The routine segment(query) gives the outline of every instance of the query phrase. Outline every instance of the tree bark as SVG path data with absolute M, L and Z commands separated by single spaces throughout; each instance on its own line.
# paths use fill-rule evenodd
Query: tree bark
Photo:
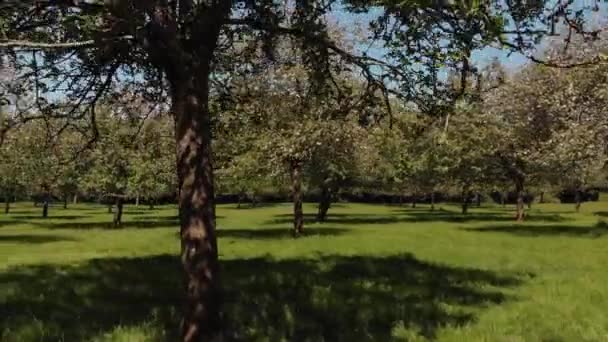
M 117 197 L 115 202 L 116 210 L 114 211 L 113 222 L 115 228 L 120 227 L 122 223 L 123 206 L 123 202 L 121 197 Z
M 523 181 L 519 180 L 517 181 L 516 182 L 516 193 L 517 197 L 516 206 L 516 221 L 521 222 L 524 220 L 525 213 L 524 204 L 524 194 Z
M 293 205 L 294 215 L 294 219 L 293 236 L 296 237 L 300 236 L 303 232 L 303 226 L 304 222 L 303 217 L 303 211 L 302 207 L 303 203 L 301 186 L 302 184 L 302 163 L 299 161 L 292 161 L 290 166 L 291 170 L 292 192 Z
M 412 197 L 412 201 L 411 208 L 415 209 L 417 204 L 417 195 L 415 192 Z
M 581 204 L 582 200 L 582 196 L 580 188 L 575 191 L 575 209 L 577 213 L 580 212 Z
M 78 195 L 76 192 L 73 197 L 73 203 L 74 205 L 78 203 Z
M 318 209 L 317 217 L 317 221 L 322 222 L 324 222 L 326 219 L 328 211 L 331 205 L 331 192 L 328 186 L 322 186 L 321 191 L 319 204 Z
M 5 214 L 9 214 L 10 210 L 10 197 L 11 196 L 7 195 L 5 197 L 5 205 L 4 212 Z
M 150 199 L 149 204 L 149 210 L 153 210 L 155 207 L 154 200 L 152 199 Z
M 208 86 L 210 54 L 206 63 L 184 75 L 171 76 L 172 108 L 175 124 L 178 181 L 179 187 L 179 204 L 182 265 L 185 273 L 186 293 L 185 311 L 181 326 L 182 341 L 216 341 L 222 338 L 222 323 L 220 314 L 221 298 L 218 252 L 215 228 L 215 216 L 211 137 L 211 120 L 208 104 Z
M 64 199 L 63 208 L 66 209 L 68 208 L 68 195 L 67 193 L 64 195 Z
M 502 203 L 502 207 L 505 208 L 507 203 L 508 195 L 509 194 L 505 191 L 506 192 L 502 192 L 501 195 Z
M 478 191 L 476 194 L 476 205 L 477 207 L 481 207 L 481 195 Z
M 431 211 L 434 211 L 435 209 L 435 194 L 433 191 L 430 196 L 431 196 Z
M 135 202 L 135 206 L 138 207 L 139 207 L 140 203 L 140 195 L 138 194 L 136 194 Z
M 112 209 L 113 205 L 114 204 L 110 203 L 108 205 L 108 213 L 112 213 L 113 209 L 113 207 Z

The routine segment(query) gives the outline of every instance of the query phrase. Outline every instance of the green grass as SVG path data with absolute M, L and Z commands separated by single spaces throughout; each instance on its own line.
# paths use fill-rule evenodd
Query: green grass
M 608 228 L 597 221 L 608 215 L 608 202 L 584 203 L 582 213 L 574 213 L 572 205 L 546 204 L 534 206 L 524 223 L 514 224 L 512 208 L 489 207 L 473 208 L 468 216 L 459 215 L 457 206 L 441 205 L 441 209 L 431 213 L 427 207 L 411 208 L 353 204 L 335 204 L 326 223 L 307 222 L 307 236 L 297 240 L 289 239 L 290 205 L 272 205 L 255 209 L 236 209 L 232 206 L 219 206 L 218 215 L 226 321 L 241 341 L 425 341 L 608 341 Z M 0 215 L 0 341 L 174 341 L 182 296 L 175 208 L 125 208 L 125 229 L 110 229 L 111 216 L 103 206 L 79 205 L 66 210 L 52 206 L 49 219 L 39 219 L 41 209 L 20 203 L 9 216 Z M 307 205 L 305 211 L 312 214 L 315 207 Z

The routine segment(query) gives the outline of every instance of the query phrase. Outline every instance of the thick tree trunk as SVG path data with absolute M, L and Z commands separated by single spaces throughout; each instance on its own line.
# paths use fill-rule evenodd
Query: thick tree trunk
M 301 190 L 302 180 L 302 163 L 298 161 L 292 161 L 290 166 L 291 170 L 292 191 L 292 195 L 294 216 L 293 221 L 294 225 L 293 230 L 293 236 L 297 237 L 303 234 L 303 228 L 304 222 L 302 205 L 303 207 L 302 188 Z
M 577 189 L 575 193 L 575 209 L 577 213 L 580 212 L 581 205 L 582 199 L 581 189 Z
M 431 211 L 434 211 L 435 209 L 435 194 L 433 191 L 430 196 L 431 202 L 431 208 L 430 206 Z
M 328 186 L 323 186 L 321 190 L 320 199 L 318 209 L 317 217 L 317 221 L 322 222 L 324 222 L 327 216 L 328 211 L 331 205 L 331 192 Z
M 208 87 L 209 65 L 205 64 L 192 72 L 172 80 L 172 110 L 175 120 L 175 125 L 178 178 L 181 246 L 181 257 L 187 290 L 184 316 L 181 327 L 182 341 L 218 341 L 222 339 L 222 323 L 220 314 L 221 296 L 217 242 L 215 228 L 215 215 L 211 139 L 211 120 L 208 104 Z M 196 76 L 196 80 L 189 79 Z
M 123 202 L 121 197 L 117 197 L 115 203 L 116 209 L 114 212 L 113 221 L 114 227 L 120 227 L 122 223 L 123 206 Z
M 517 197 L 516 206 L 516 221 L 520 222 L 524 220 L 525 213 L 524 204 L 524 195 L 523 182 L 521 181 L 517 181 L 516 184 L 516 193 Z

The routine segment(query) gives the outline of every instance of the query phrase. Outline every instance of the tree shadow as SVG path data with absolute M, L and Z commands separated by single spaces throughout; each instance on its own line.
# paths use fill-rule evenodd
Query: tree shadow
M 0 243 L 6 242 L 7 243 L 37 244 L 48 243 L 52 242 L 73 241 L 79 241 L 76 239 L 64 236 L 50 235 L 35 235 L 21 234 L 19 235 L 0 235 Z
M 599 211 L 592 213 L 597 216 L 604 217 L 608 217 L 608 211 Z
M 560 225 L 540 225 L 518 224 L 514 224 L 512 225 L 494 225 L 476 228 L 460 228 L 463 230 L 471 232 L 492 233 L 506 233 L 514 235 L 531 237 L 552 236 L 567 236 L 582 237 L 597 238 L 608 235 L 608 228 L 602 225 L 586 226 Z
M 79 229 L 83 230 L 96 229 L 144 229 L 167 228 L 174 228 L 179 226 L 179 222 L 172 219 L 163 220 L 159 219 L 154 219 L 150 220 L 146 219 L 142 219 L 122 222 L 121 226 L 116 228 L 109 217 L 107 222 L 101 221 L 66 222 L 51 222 L 39 221 L 31 222 L 31 224 L 37 227 L 54 230 L 55 229 Z
M 75 220 L 85 218 L 88 216 L 78 215 L 53 215 L 49 212 L 49 216 L 45 218 L 43 218 L 41 214 L 39 215 L 12 215 L 11 218 L 12 219 L 16 221 L 37 220 Z
M 218 237 L 223 238 L 254 239 L 293 239 L 292 230 L 287 228 L 271 228 L 249 229 L 241 229 L 225 228 L 227 229 L 218 228 L 217 233 Z M 304 227 L 304 233 L 298 238 L 302 238 L 318 236 L 338 236 L 349 232 L 352 230 L 332 227 L 312 228 Z
M 390 340 L 393 327 L 398 324 L 415 329 L 423 336 L 433 339 L 437 329 L 448 325 L 461 326 L 475 321 L 475 310 L 502 303 L 509 298 L 501 290 L 520 285 L 525 277 L 514 274 L 500 274 L 482 270 L 452 267 L 420 261 L 408 255 L 381 258 L 334 256 L 323 257 L 319 260 L 275 260 L 266 258 L 222 260 L 225 307 L 227 329 L 235 339 L 244 341 L 257 340 L 328 340 L 335 341 Z M 179 259 L 173 256 L 154 256 L 142 258 L 113 258 L 93 260 L 77 267 L 45 265 L 12 269 L 0 274 L 0 335 L 11 340 L 86 340 L 120 326 L 127 327 L 153 322 L 153 326 L 167 329 L 167 340 L 177 340 L 178 312 L 183 297 Z M 44 336 L 20 335 L 22 331 L 44 333 Z
M 352 225 L 361 224 L 379 224 L 402 223 L 431 222 L 452 222 L 456 223 L 471 222 L 495 221 L 505 222 L 514 221 L 514 216 L 510 216 L 503 213 L 484 212 L 480 213 L 471 213 L 464 215 L 459 213 L 442 210 L 434 211 L 416 211 L 412 212 L 404 211 L 403 214 L 386 215 L 368 214 L 329 214 L 324 222 L 338 224 L 348 224 Z M 529 221 L 559 222 L 569 220 L 559 215 L 532 214 L 525 217 Z M 283 224 L 292 222 L 292 214 L 279 214 L 273 219 L 266 222 L 268 224 Z M 304 217 L 305 222 L 316 222 L 316 215 L 312 214 L 305 214 Z

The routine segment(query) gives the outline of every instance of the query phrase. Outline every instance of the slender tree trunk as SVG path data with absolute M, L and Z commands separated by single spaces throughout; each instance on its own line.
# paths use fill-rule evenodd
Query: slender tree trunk
M 78 195 L 76 192 L 73 197 L 73 203 L 75 206 L 78 202 Z
M 302 186 L 302 163 L 298 161 L 292 161 L 290 166 L 291 166 L 292 195 L 293 203 L 294 217 L 294 221 L 293 236 L 297 237 L 303 234 L 303 226 L 304 222 L 303 217 L 303 211 L 302 207 L 303 203 L 301 184 Z
M 237 209 L 241 209 L 241 204 L 244 196 L 242 191 L 238 193 L 237 198 Z
M 403 206 L 403 194 L 399 194 L 399 206 Z
M 121 197 L 117 197 L 115 203 L 116 209 L 114 213 L 113 220 L 114 227 L 120 227 L 122 223 L 123 205 L 123 201 Z
M 47 193 L 45 193 L 43 203 L 43 209 L 42 216 L 43 218 L 47 218 L 48 216 L 49 203 L 50 199 L 49 200 L 50 195 Z
M 523 181 L 516 181 L 516 193 L 517 197 L 516 206 L 516 221 L 520 222 L 524 220 L 525 213 L 524 204 L 524 196 Z
M 139 207 L 140 203 L 140 196 L 138 192 L 136 195 L 135 202 L 135 206 L 138 207 Z
M 206 62 L 184 74 L 170 75 L 172 103 L 172 110 L 175 120 L 175 126 L 178 176 L 181 248 L 181 259 L 185 275 L 186 293 L 185 311 L 181 326 L 182 340 L 187 342 L 202 341 L 222 341 L 222 323 L 220 313 L 221 301 L 221 291 L 218 252 L 215 228 L 214 188 L 211 143 L 211 120 L 208 104 L 209 90 L 208 86 L 210 53 Z
M 64 196 L 64 199 L 63 208 L 66 209 L 68 208 L 68 196 L 70 196 L 66 193 Z
M 431 192 L 431 211 L 434 211 L 435 209 L 435 193 L 433 192 Z
M 149 204 L 149 210 L 153 210 L 155 208 L 155 204 L 153 199 L 150 199 Z
M 415 192 L 412 197 L 412 201 L 411 208 L 415 209 L 417 204 L 417 195 Z
M 470 193 L 468 186 L 464 186 L 462 192 L 462 213 L 463 215 L 467 215 L 468 213 L 468 209 Z
M 481 195 L 478 191 L 476 194 L 476 205 L 478 208 L 481 207 Z
M 540 194 L 539 199 L 539 203 L 542 203 L 540 204 L 544 203 L 544 191 L 541 191 Z
M 580 188 L 575 191 L 575 209 L 577 213 L 580 212 L 581 204 L 582 200 L 582 196 Z
M 331 192 L 328 186 L 322 186 L 317 216 L 317 221 L 322 222 L 324 222 L 327 216 L 328 211 L 331 205 Z
M 11 196 L 7 195 L 5 197 L 5 205 L 4 212 L 5 214 L 9 214 L 10 210 L 10 197 Z
M 108 205 L 108 213 L 112 213 L 113 209 L 113 207 L 112 209 L 113 205 L 114 204 L 110 203 Z
M 507 203 L 508 196 L 508 192 L 505 191 L 501 193 L 502 199 L 502 207 L 505 208 Z

